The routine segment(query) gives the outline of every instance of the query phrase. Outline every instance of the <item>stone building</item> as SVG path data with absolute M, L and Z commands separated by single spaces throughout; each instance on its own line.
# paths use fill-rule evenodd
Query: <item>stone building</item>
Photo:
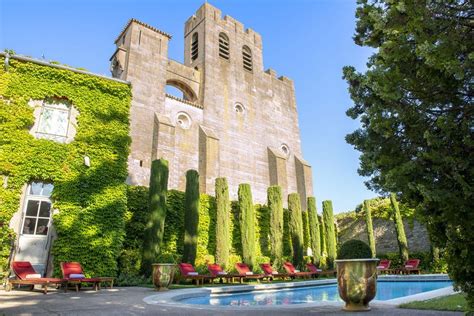
M 113 77 L 131 82 L 133 93 L 131 113 L 131 132 L 132 142 L 129 160 L 129 184 L 148 185 L 151 160 L 162 158 L 169 160 L 170 170 L 169 187 L 183 190 L 185 186 L 185 171 L 193 168 L 200 172 L 200 192 L 213 194 L 215 177 L 227 177 L 232 198 L 236 198 L 239 183 L 247 183 L 251 185 L 255 202 L 265 202 L 267 186 L 279 184 L 282 188 L 284 195 L 294 192 L 300 193 L 304 209 L 306 197 L 312 195 L 312 174 L 310 165 L 303 159 L 293 81 L 285 76 L 278 77 L 273 69 L 263 70 L 262 39 L 260 35 L 229 16 L 222 17 L 220 10 L 207 3 L 199 8 L 185 23 L 184 42 L 184 64 L 174 61 L 168 57 L 168 47 L 171 36 L 147 24 L 131 19 L 115 41 L 117 48 L 110 61 Z M 183 95 L 180 99 L 166 93 L 166 86 L 172 86 L 182 91 Z

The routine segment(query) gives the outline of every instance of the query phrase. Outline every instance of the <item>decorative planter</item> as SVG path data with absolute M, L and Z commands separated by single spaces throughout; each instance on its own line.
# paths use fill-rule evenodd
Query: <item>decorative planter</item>
M 163 291 L 168 290 L 169 285 L 173 282 L 176 266 L 175 264 L 165 263 L 156 263 L 152 264 L 153 270 L 152 278 L 154 286 L 155 286 L 155 290 L 159 291 Z
M 348 259 L 346 260 L 336 260 L 337 268 L 337 275 L 339 295 L 344 300 L 346 304 L 343 309 L 347 311 L 370 311 L 369 302 L 375 297 L 377 282 L 377 271 L 376 267 L 379 259 Z

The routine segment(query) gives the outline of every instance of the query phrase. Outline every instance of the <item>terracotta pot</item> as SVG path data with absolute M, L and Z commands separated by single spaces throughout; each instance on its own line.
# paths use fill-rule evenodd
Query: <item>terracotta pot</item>
M 377 271 L 376 267 L 379 259 L 348 259 L 346 260 L 336 260 L 337 268 L 337 275 L 339 295 L 344 300 L 346 304 L 343 309 L 347 311 L 370 311 L 369 302 L 376 296 L 377 276 Z
M 156 263 L 152 264 L 153 270 L 152 278 L 154 286 L 155 286 L 155 290 L 162 291 L 168 290 L 169 285 L 173 282 L 176 266 L 175 264 L 165 263 Z

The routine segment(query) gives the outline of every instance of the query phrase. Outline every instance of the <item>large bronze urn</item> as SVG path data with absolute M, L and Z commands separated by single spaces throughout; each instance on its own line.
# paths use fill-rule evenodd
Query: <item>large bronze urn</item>
M 339 295 L 344 301 L 346 303 L 343 309 L 347 311 L 370 311 L 369 302 L 376 296 L 377 278 L 377 271 L 376 267 L 379 259 L 347 259 L 345 260 L 336 260 L 337 268 L 337 275 Z
M 161 291 L 168 290 L 168 287 L 172 284 L 174 276 L 176 269 L 176 265 L 168 263 L 156 263 L 152 264 L 153 268 L 152 280 L 156 290 Z

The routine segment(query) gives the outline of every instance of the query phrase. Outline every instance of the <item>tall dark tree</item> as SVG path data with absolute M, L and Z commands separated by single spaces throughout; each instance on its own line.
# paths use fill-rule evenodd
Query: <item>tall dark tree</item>
M 367 235 L 369 243 L 369 246 L 371 250 L 372 258 L 376 258 L 376 247 L 373 229 L 372 219 L 370 206 L 369 204 L 369 200 L 365 200 L 363 203 L 363 207 L 365 212 L 366 220 Z
M 331 269 L 334 267 L 334 262 L 336 258 L 336 243 L 337 245 L 336 237 L 335 224 L 334 220 L 333 211 L 332 201 L 328 200 L 322 202 L 323 208 L 323 219 L 325 232 L 325 236 L 327 245 L 327 263 Z
M 283 202 L 282 191 L 280 186 L 270 186 L 267 190 L 267 201 L 268 207 L 270 211 L 270 240 L 271 258 L 275 267 L 279 267 L 282 263 L 283 251 L 283 237 L 284 223 Z
M 164 227 L 166 215 L 166 203 L 168 180 L 169 171 L 168 166 L 168 161 L 163 159 L 162 159 L 152 161 L 150 176 L 149 191 L 149 212 L 147 218 L 144 234 L 142 253 L 141 272 L 146 276 L 150 276 L 152 271 L 152 264 L 156 262 L 160 254 L 164 231 Z
M 292 246 L 292 251 L 293 263 L 297 268 L 302 268 L 303 262 L 304 252 L 303 227 L 301 205 L 300 197 L 298 193 L 292 193 L 288 195 L 289 222 L 289 230 Z
M 350 117 L 361 120 L 361 128 L 347 136 L 346 140 L 362 153 L 359 173 L 370 178 L 367 184 L 369 188 L 382 193 L 399 192 L 403 201 L 414 207 L 425 217 L 433 241 L 441 248 L 445 247 L 450 276 L 454 281 L 456 286 L 466 292 L 470 305 L 474 307 L 474 262 L 472 251 L 474 247 L 474 154 L 473 55 L 474 50 L 472 1 L 462 0 L 450 0 L 440 1 L 364 0 L 359 2 L 356 13 L 357 25 L 354 39 L 356 44 L 373 48 L 375 53 L 370 57 L 366 73 L 359 73 L 352 67 L 344 67 L 344 77 L 349 84 L 349 91 L 354 104 L 347 112 Z
M 240 184 L 238 189 L 239 211 L 240 226 L 241 230 L 242 252 L 243 261 L 252 267 L 256 264 L 256 249 L 255 247 L 257 242 L 255 232 L 255 213 L 251 191 L 251 188 L 249 184 Z
M 184 245 L 182 262 L 194 264 L 195 262 L 197 251 L 198 228 L 199 220 L 199 205 L 200 201 L 199 190 L 199 173 L 195 170 L 188 170 L 186 173 L 185 207 L 184 218 Z
M 403 221 L 400 213 L 399 206 L 396 196 L 396 194 L 392 193 L 390 195 L 390 199 L 393 211 L 392 216 L 395 224 L 395 228 L 397 237 L 397 241 L 399 246 L 399 250 L 400 256 L 403 261 L 407 261 L 409 259 L 408 244 L 405 232 Z
M 215 181 L 216 213 L 216 251 L 215 258 L 216 262 L 224 267 L 227 267 L 230 248 L 230 223 L 231 203 L 229 197 L 229 192 L 226 178 L 217 178 Z
M 315 197 L 307 197 L 308 212 L 311 242 L 310 240 L 310 246 L 312 250 L 313 254 L 314 263 L 319 264 L 321 256 L 321 244 L 320 227 L 318 218 L 316 205 L 316 201 Z

